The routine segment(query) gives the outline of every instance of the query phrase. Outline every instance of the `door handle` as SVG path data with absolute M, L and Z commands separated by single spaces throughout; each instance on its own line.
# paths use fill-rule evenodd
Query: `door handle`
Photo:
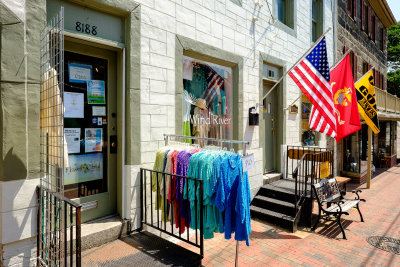
M 274 118 L 271 119 L 272 123 L 272 129 L 270 130 L 274 131 L 275 126 L 275 122 Z

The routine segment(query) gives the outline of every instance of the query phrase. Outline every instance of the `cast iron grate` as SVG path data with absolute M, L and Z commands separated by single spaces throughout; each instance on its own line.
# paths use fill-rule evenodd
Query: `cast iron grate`
M 388 237 L 382 236 L 371 236 L 367 238 L 367 242 L 371 245 L 379 249 L 396 254 L 400 255 L 400 239 L 396 239 Z

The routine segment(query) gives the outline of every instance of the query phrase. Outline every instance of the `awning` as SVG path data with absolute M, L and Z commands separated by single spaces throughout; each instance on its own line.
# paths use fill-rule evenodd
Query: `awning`
M 4 25 L 7 25 L 20 23 L 22 22 L 15 13 L 10 10 L 4 3 L 0 2 L 0 27 Z

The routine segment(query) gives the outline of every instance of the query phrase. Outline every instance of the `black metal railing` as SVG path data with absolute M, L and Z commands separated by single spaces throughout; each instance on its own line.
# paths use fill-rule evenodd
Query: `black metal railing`
M 81 266 L 81 205 L 73 201 L 58 193 L 54 192 L 42 187 L 37 187 L 38 205 L 37 228 L 37 266 Z
M 299 210 L 300 205 L 301 206 L 306 197 L 313 197 L 312 194 L 311 185 L 317 183 L 321 178 L 332 177 L 333 175 L 333 151 L 327 150 L 326 151 L 311 153 L 303 153 L 294 170 L 292 176 L 295 180 L 295 206 L 296 214 Z
M 194 246 L 200 249 L 200 256 L 204 256 L 203 218 L 203 180 L 179 175 L 174 175 L 163 172 L 155 171 L 148 169 L 140 168 L 141 208 L 141 216 L 142 226 L 146 225 Z M 194 198 L 189 198 L 185 200 L 181 198 L 179 199 L 181 206 L 175 210 L 175 204 L 176 195 L 174 191 L 178 183 L 183 193 L 189 196 L 189 190 L 194 190 Z M 181 222 L 181 217 L 191 217 L 190 225 L 187 218 L 183 226 Z M 191 185 L 185 187 L 186 183 Z M 191 206 L 195 208 L 190 209 Z
M 326 148 L 315 147 L 299 146 L 295 146 L 289 145 L 287 146 L 286 157 L 286 174 L 285 178 L 293 178 L 294 180 L 293 174 L 300 161 L 302 157 L 305 153 L 310 153 L 314 154 L 322 152 L 332 152 L 332 156 L 333 155 L 332 151 Z M 333 164 L 332 167 L 333 169 Z

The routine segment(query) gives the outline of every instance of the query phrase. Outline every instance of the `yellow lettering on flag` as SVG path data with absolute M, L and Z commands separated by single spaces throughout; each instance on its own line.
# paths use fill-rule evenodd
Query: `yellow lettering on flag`
M 356 92 L 357 96 L 358 108 L 360 114 L 365 121 L 367 125 L 371 128 L 374 133 L 377 134 L 380 132 L 379 127 L 379 123 L 377 113 L 375 92 L 374 79 L 372 70 L 368 71 L 355 85 Z

